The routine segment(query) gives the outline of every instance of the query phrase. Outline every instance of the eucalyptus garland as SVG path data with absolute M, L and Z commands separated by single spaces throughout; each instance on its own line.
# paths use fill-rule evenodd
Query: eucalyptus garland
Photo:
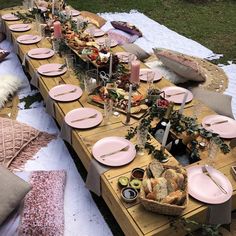
M 170 118 L 171 127 L 174 132 L 178 134 L 184 132 L 188 135 L 191 136 L 191 140 L 189 144 L 189 147 L 191 151 L 190 158 L 197 161 L 200 160 L 199 147 L 199 142 L 197 141 L 197 137 L 200 136 L 208 141 L 213 140 L 219 147 L 221 151 L 225 154 L 229 152 L 230 150 L 229 146 L 216 134 L 208 131 L 200 125 L 198 124 L 196 119 L 192 117 L 185 116 L 177 112 L 179 111 L 173 111 Z M 154 118 L 162 119 L 166 111 L 166 108 L 161 108 L 154 104 L 150 108 L 149 116 L 147 118 L 143 118 L 140 123 L 139 128 L 142 127 L 149 130 L 150 133 L 152 133 L 152 129 L 151 124 Z M 145 147 L 149 152 L 151 154 L 157 159 L 161 161 L 164 157 L 164 153 L 160 150 L 159 150 L 148 141 L 145 146 Z M 137 131 L 137 127 L 131 127 L 128 131 L 126 138 L 130 140 L 136 135 Z

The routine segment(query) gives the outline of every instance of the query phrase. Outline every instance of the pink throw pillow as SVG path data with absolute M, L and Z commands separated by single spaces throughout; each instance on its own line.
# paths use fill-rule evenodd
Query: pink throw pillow
M 139 37 L 136 35 L 131 35 L 127 33 L 117 29 L 110 29 L 107 33 L 110 38 L 115 40 L 119 43 L 118 44 L 122 45 L 126 43 L 132 43 Z

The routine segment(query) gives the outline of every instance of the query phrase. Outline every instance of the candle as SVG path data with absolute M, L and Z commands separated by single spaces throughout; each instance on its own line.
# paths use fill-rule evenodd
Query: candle
M 182 114 L 183 112 L 184 107 L 188 96 L 188 92 L 186 92 L 183 99 L 179 112 L 179 114 Z
M 112 76 L 112 68 L 113 60 L 112 62 L 113 57 L 112 59 L 112 54 L 110 54 L 110 58 L 109 71 L 109 78 L 113 77 Z
M 61 23 L 58 21 L 56 21 L 56 23 L 55 21 L 53 25 L 54 29 L 54 37 L 57 38 L 61 38 L 62 36 L 61 27 Z
M 139 84 L 140 80 L 139 78 L 140 68 L 140 61 L 134 60 L 136 61 L 132 61 L 131 64 L 131 71 L 130 82 L 134 84 Z
M 166 127 L 162 141 L 162 147 L 165 147 L 166 145 L 167 140 L 169 133 L 171 125 L 170 122 L 168 122 Z
M 130 113 L 131 108 L 131 104 L 132 92 L 132 84 L 130 84 L 129 87 L 129 92 L 128 105 L 127 113 Z
M 54 0 L 52 0 L 52 15 L 54 15 L 55 8 L 55 4 Z

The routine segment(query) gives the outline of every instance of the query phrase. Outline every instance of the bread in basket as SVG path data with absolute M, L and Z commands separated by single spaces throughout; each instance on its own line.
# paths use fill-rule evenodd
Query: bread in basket
M 168 215 L 180 215 L 186 207 L 188 203 L 187 177 L 187 172 L 183 167 L 179 166 L 173 166 L 165 164 L 161 164 L 158 160 L 153 160 L 149 165 L 146 170 L 146 172 L 142 182 L 142 185 L 140 191 L 140 200 L 141 204 L 145 207 L 145 209 L 150 211 Z

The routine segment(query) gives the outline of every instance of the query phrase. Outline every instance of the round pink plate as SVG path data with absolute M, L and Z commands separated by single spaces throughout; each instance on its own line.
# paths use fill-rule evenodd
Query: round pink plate
M 105 43 L 106 38 L 99 38 L 95 40 L 97 44 L 102 45 Z M 112 39 L 111 40 L 111 45 L 109 46 L 114 47 L 118 45 L 118 42 L 116 40 Z
M 160 72 L 159 70 L 144 68 L 142 69 L 140 69 L 140 74 L 139 76 L 141 81 L 147 81 L 148 77 L 147 78 L 148 74 L 149 73 L 154 73 L 154 78 L 153 82 L 161 80 L 163 76 Z
M 135 158 L 136 154 L 135 146 L 128 140 L 122 137 L 119 137 L 114 136 L 110 137 L 106 137 L 100 140 L 95 143 L 92 149 L 92 153 L 95 159 L 99 162 L 105 165 L 110 166 L 121 166 L 129 163 Z M 128 150 L 115 153 L 110 155 L 105 155 L 107 154 L 121 150 L 123 148 L 127 147 L 128 145 Z
M 18 37 L 17 38 L 17 42 L 21 43 L 22 44 L 33 44 L 37 43 L 42 39 L 41 36 L 35 35 L 22 35 Z
M 8 14 L 4 14 L 2 17 L 2 19 L 9 21 L 13 21 L 18 20 L 20 19 L 16 16 L 10 13 Z
M 11 31 L 20 32 L 22 32 L 27 31 L 31 29 L 31 26 L 28 24 L 13 24 L 15 25 L 10 25 L 9 28 Z
M 137 56 L 134 54 L 127 52 L 119 52 L 115 53 L 119 59 L 119 61 L 123 63 L 128 63 L 129 61 L 130 56 L 131 58 L 132 56 L 131 60 L 132 58 L 132 61 L 137 60 Z
M 169 101 L 173 102 L 177 104 L 181 104 L 184 98 L 186 91 L 188 94 L 186 102 L 188 103 L 193 99 L 193 95 L 192 92 L 184 88 L 175 86 L 170 86 L 172 87 L 166 87 L 160 90 L 163 91 L 165 94 L 166 95 L 162 94 L 161 95 L 163 98 L 165 95 L 165 99 Z M 174 96 L 167 96 L 169 95 L 173 95 Z M 174 95 L 175 93 L 177 95 Z M 182 94 L 177 94 L 180 93 Z
M 233 119 L 225 116 L 219 115 L 211 115 L 204 117 L 204 119 L 202 121 L 202 125 L 206 130 L 211 131 L 217 134 L 219 134 L 220 137 L 225 138 L 235 138 L 236 136 L 236 121 Z M 216 124 L 213 123 L 219 122 L 221 121 L 227 121 L 226 123 Z M 212 124 L 211 126 L 207 125 L 205 124 Z
M 83 92 L 81 88 L 75 85 L 69 84 L 61 84 L 63 85 L 59 85 L 52 88 L 49 92 L 50 97 L 57 101 L 66 102 L 75 100 L 81 97 L 81 96 Z
M 95 109 L 91 108 L 77 108 L 67 113 L 65 117 L 65 122 L 70 126 L 74 128 L 83 129 L 91 128 L 96 126 L 102 122 L 103 118 L 102 113 Z M 96 116 L 92 118 L 87 118 L 92 116 L 95 115 L 97 115 Z M 79 119 L 83 119 L 84 120 L 77 121 L 75 121 Z
M 34 59 L 45 59 L 49 58 L 53 56 L 55 52 L 51 49 L 47 48 L 33 48 L 35 49 L 31 49 L 28 53 L 28 57 L 29 56 Z
M 48 64 L 42 65 L 37 69 L 38 73 L 42 74 L 40 75 L 49 76 L 58 76 L 64 74 L 67 70 L 67 68 L 65 67 L 62 69 L 59 68 L 62 67 L 63 64 L 57 64 L 51 63 L 53 64 Z
M 78 11 L 73 9 L 71 10 L 70 11 L 71 15 L 74 17 L 80 15 L 80 11 Z M 66 14 L 66 11 L 63 11 L 64 14 Z
M 211 204 L 220 204 L 225 202 L 231 198 L 232 194 L 232 186 L 230 182 L 226 176 L 224 174 L 217 170 L 212 167 L 208 166 L 207 169 L 212 177 L 218 183 L 226 190 L 227 194 L 223 193 L 217 186 L 207 175 L 202 172 L 202 166 L 198 165 L 187 168 L 188 178 L 188 190 L 190 195 L 196 199 L 203 202 Z

